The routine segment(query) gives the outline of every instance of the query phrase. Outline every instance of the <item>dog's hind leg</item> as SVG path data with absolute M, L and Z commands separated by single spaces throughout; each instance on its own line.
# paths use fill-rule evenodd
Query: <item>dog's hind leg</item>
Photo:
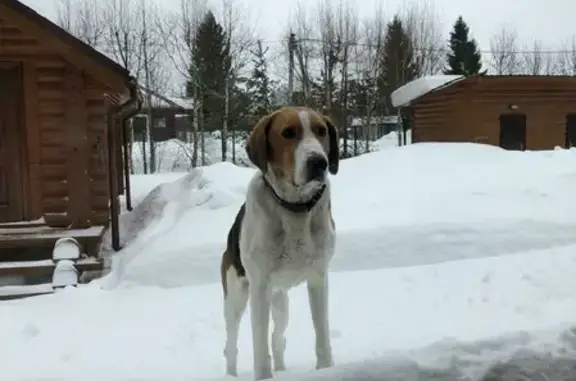
M 226 374 L 233 376 L 237 376 L 237 357 L 238 351 L 237 347 L 239 330 L 241 319 L 246 309 L 249 294 L 248 289 L 248 281 L 244 278 L 239 278 L 232 267 L 227 272 L 227 293 L 224 299 L 224 314 L 226 329 L 226 341 L 224 353 L 226 360 Z
M 272 299 L 271 311 L 274 325 L 272 335 L 272 352 L 274 363 L 274 368 L 278 371 L 285 370 L 284 354 L 286 345 L 285 332 L 287 328 L 289 319 L 289 302 L 287 293 L 284 291 L 278 291 L 273 294 Z

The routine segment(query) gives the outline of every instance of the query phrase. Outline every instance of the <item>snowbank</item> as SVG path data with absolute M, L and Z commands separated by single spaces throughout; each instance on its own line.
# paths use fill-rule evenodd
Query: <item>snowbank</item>
M 193 168 L 192 164 L 193 144 L 181 141 L 177 139 L 173 139 L 162 142 L 156 142 L 156 165 L 157 173 L 188 171 Z M 222 161 L 222 141 L 216 133 L 205 138 L 205 159 L 206 165 L 211 165 Z M 237 138 L 236 141 L 228 138 L 227 145 L 227 161 L 232 163 L 233 155 L 233 149 L 235 149 L 235 164 L 242 166 L 251 166 L 245 150 L 243 138 Z M 143 173 L 143 149 L 142 143 L 135 142 L 132 151 L 132 162 L 135 173 L 139 174 Z M 199 147 L 198 158 L 198 164 L 202 164 L 201 157 L 201 150 Z M 146 144 L 146 150 L 147 160 L 149 163 L 149 150 Z
M 406 106 L 416 99 L 430 92 L 453 83 L 466 77 L 459 75 L 435 75 L 433 76 L 425 76 L 409 82 L 395 90 L 391 95 L 391 100 L 393 107 L 397 107 Z
M 166 141 L 156 143 L 156 170 L 155 174 L 160 174 L 165 175 L 164 180 L 169 181 L 169 176 L 175 176 L 174 173 L 181 173 L 186 172 L 192 169 L 192 158 L 193 148 L 192 143 L 183 142 L 177 139 L 173 139 Z M 245 143 L 244 138 L 237 138 L 235 145 L 230 138 L 227 144 L 227 162 L 234 162 L 236 165 L 244 167 L 254 167 L 249 159 L 245 150 Z M 396 132 L 392 132 L 376 141 L 371 141 L 367 142 L 363 140 L 357 142 L 358 154 L 362 154 L 379 150 L 385 148 L 398 147 L 398 137 Z M 205 140 L 206 166 L 222 162 L 222 146 L 218 134 L 213 134 Z M 142 149 L 142 143 L 135 142 L 132 151 L 132 162 L 135 174 L 143 174 L 144 172 Z M 348 140 L 348 154 L 353 154 L 354 148 L 354 140 Z M 342 156 L 344 153 L 344 140 L 340 138 L 340 149 Z M 147 162 L 150 163 L 148 146 L 146 147 Z M 197 164 L 201 165 L 201 156 L 199 151 Z M 233 159 L 233 146 L 235 149 L 235 161 Z M 144 189 L 149 189 L 144 183 Z
M 423 143 L 383 150 L 342 161 L 340 173 L 333 178 L 333 210 L 339 233 L 334 269 L 340 271 L 412 265 L 416 263 L 431 263 L 490 255 L 498 256 L 535 248 L 549 247 L 551 238 L 559 245 L 576 242 L 573 234 L 576 209 L 571 197 L 576 188 L 575 151 L 562 150 L 546 152 L 509 152 L 496 147 L 478 144 L 461 144 Z M 138 236 L 137 244 L 133 244 L 117 256 L 131 265 L 117 272 L 118 279 L 139 284 L 171 287 L 217 282 L 219 275 L 210 269 L 217 268 L 229 227 L 245 196 L 245 188 L 255 169 L 238 167 L 228 163 L 199 168 L 173 182 L 160 185 L 132 213 L 122 216 L 123 238 L 130 240 Z M 418 252 L 417 258 L 405 253 Z

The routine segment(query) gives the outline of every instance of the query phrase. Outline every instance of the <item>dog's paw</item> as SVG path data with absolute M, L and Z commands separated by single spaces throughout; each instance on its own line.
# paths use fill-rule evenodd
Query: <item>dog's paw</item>
M 237 371 L 236 367 L 228 366 L 226 371 L 226 375 L 233 377 L 237 377 Z
M 334 363 L 331 357 L 326 357 L 322 358 L 318 358 L 316 365 L 316 370 L 332 367 L 334 366 Z
M 274 370 L 277 371 L 284 371 L 286 370 L 286 366 L 284 362 L 282 361 L 275 361 L 274 366 Z
M 271 368 L 270 366 L 266 366 L 256 370 L 255 373 L 255 381 L 258 381 L 270 379 L 273 377 L 273 373 Z

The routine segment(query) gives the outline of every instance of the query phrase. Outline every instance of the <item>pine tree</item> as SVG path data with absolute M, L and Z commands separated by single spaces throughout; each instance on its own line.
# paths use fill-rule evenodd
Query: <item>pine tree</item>
M 264 49 L 262 45 L 262 41 L 258 39 L 256 49 L 253 53 L 253 69 L 250 77 L 247 82 L 247 92 L 250 99 L 250 106 L 249 111 L 251 119 L 256 120 L 265 115 L 271 110 L 271 96 L 270 81 L 268 76 L 267 67 L 266 55 L 268 48 Z
M 460 15 L 453 26 L 453 30 L 450 34 L 450 50 L 447 54 L 447 59 L 448 67 L 444 70 L 444 74 L 457 75 L 486 75 L 486 70 L 482 71 L 481 54 L 478 48 L 477 42 L 469 37 L 469 28 Z
M 413 80 L 418 76 L 419 70 L 415 58 L 411 40 L 400 18 L 396 15 L 393 19 L 387 26 L 387 31 L 381 59 L 382 71 L 377 80 L 377 84 L 380 96 L 383 101 L 383 106 L 387 115 L 395 115 L 397 111 L 391 104 L 390 94 L 399 87 Z

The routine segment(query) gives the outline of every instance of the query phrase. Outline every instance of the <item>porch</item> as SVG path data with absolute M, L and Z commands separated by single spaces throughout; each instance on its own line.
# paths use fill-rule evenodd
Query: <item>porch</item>
M 59 228 L 50 227 L 42 220 L 34 221 L 6 223 L 0 223 L 0 300 L 50 293 L 59 287 L 64 286 L 55 274 L 61 261 L 68 280 L 66 285 L 75 285 L 82 273 L 89 271 L 101 271 L 103 267 L 103 262 L 99 255 L 99 249 L 105 230 L 105 226 L 95 226 L 81 229 Z M 73 243 L 76 254 L 68 257 L 62 257 L 56 254 L 55 245 L 60 241 L 66 243 Z

